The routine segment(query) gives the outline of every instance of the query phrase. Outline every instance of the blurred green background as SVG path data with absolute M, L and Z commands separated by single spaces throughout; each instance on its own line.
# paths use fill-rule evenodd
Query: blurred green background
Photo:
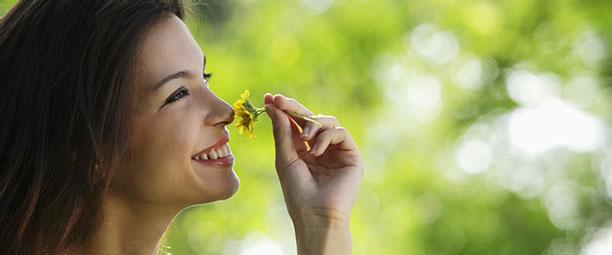
M 199 1 L 191 7 L 192 15 L 187 22 L 208 58 L 207 70 L 215 74 L 210 87 L 227 102 L 233 102 L 244 89 L 250 89 L 257 105 L 265 92 L 280 93 L 296 98 L 317 113 L 335 115 L 358 142 L 366 163 L 366 171 L 351 222 L 355 254 L 573 254 L 596 255 L 612 254 L 612 49 L 612 2 L 601 0 L 506 0 L 502 1 L 408 0 L 219 0 Z M 241 180 L 240 191 L 231 199 L 187 209 L 175 220 L 165 249 L 175 254 L 295 254 L 294 235 L 274 169 L 273 142 L 269 120 L 264 116 L 256 125 L 257 140 L 243 138 L 232 125 L 232 145 L 236 159 L 235 169 Z M 0 0 L 0 13 L 6 12 L 16 1 Z

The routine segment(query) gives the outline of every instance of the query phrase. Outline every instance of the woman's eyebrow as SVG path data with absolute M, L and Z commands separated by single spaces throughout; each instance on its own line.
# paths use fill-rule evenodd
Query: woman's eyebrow
M 168 76 L 164 78 L 160 81 L 154 85 L 152 90 L 154 91 L 158 89 L 166 83 L 172 80 L 177 79 L 187 79 L 198 76 L 191 72 L 186 70 L 182 70 Z M 203 55 L 203 64 L 205 68 L 206 64 L 207 59 L 205 55 Z
M 188 71 L 184 70 L 183 71 L 179 71 L 164 78 L 160 81 L 154 85 L 153 90 L 154 91 L 158 89 L 168 82 L 175 79 L 187 79 L 195 76 L 195 75 Z

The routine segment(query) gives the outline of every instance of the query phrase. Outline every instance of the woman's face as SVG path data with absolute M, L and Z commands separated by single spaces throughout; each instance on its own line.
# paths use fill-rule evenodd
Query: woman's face
M 172 16 L 157 23 L 145 34 L 139 48 L 137 73 L 135 118 L 130 135 L 130 147 L 129 160 L 117 171 L 118 177 L 111 194 L 120 196 L 131 202 L 142 202 L 150 204 L 185 206 L 229 198 L 236 192 L 239 186 L 239 181 L 233 169 L 233 157 L 228 147 L 229 133 L 226 126 L 233 121 L 234 113 L 232 107 L 212 93 L 204 76 L 205 64 L 204 55 L 186 26 L 178 17 Z

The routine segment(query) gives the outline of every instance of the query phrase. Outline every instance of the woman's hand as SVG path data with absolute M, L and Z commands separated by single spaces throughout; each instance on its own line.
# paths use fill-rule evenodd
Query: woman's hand
M 265 94 L 264 99 L 266 112 L 272 118 L 276 151 L 276 168 L 288 210 L 296 228 L 299 247 L 301 242 L 311 242 L 314 236 L 321 234 L 334 240 L 318 240 L 322 241 L 333 241 L 341 246 L 348 236 L 348 250 L 350 254 L 350 233 L 348 229 L 350 214 L 364 170 L 364 165 L 357 147 L 350 135 L 333 116 L 313 116 L 312 112 L 295 100 L 281 95 Z M 301 115 L 308 116 L 322 124 L 321 128 L 312 122 L 305 122 L 297 118 L 293 119 L 285 112 L 297 113 Z M 302 135 L 296 125 L 305 127 Z M 327 247 L 326 252 L 331 252 L 335 248 Z M 300 235 L 304 235 L 306 240 L 300 240 Z M 336 249 L 335 254 L 345 253 Z M 313 243 L 303 245 L 312 247 Z M 319 230 L 325 233 L 314 233 Z M 334 230 L 340 231 L 334 234 Z M 321 251 L 311 251 L 316 253 Z

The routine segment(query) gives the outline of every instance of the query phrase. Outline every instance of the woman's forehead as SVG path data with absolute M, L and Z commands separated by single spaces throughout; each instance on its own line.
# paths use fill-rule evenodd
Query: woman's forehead
M 175 73 L 182 71 L 187 71 L 195 73 L 201 73 L 203 69 L 204 61 L 203 53 L 184 22 L 174 15 L 158 22 L 146 33 L 141 42 L 138 57 L 138 63 L 139 69 L 144 86 L 153 86 L 166 77 Z

